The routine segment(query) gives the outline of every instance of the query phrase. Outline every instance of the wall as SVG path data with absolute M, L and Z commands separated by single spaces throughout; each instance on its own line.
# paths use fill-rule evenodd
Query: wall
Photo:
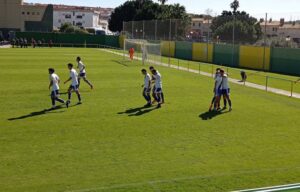
M 54 44 L 55 43 L 61 43 L 82 44 L 92 44 L 105 45 L 118 48 L 120 47 L 119 38 L 119 36 L 109 36 L 101 35 L 71 34 L 51 33 L 28 32 L 17 32 L 16 35 L 19 38 L 27 38 L 29 41 L 32 37 L 36 40 L 40 40 L 44 39 L 46 43 L 50 41 L 48 40 L 52 40 Z
M 181 59 L 188 60 L 192 60 L 192 53 L 193 47 L 191 42 L 177 41 L 176 40 L 175 49 L 175 57 Z
M 163 56 L 166 56 L 175 57 L 175 42 L 173 41 L 162 41 L 161 44 L 161 52 Z
M 238 67 L 239 65 L 239 46 L 237 45 L 233 46 L 229 44 L 215 44 L 214 47 L 213 59 L 213 63 L 220 65 L 230 66 L 231 67 Z
M 271 65 L 270 70 L 273 72 L 286 74 L 295 75 L 300 75 L 300 49 L 282 48 L 272 48 L 271 53 Z
M 239 59 L 239 66 L 245 68 L 257 69 L 262 70 L 267 70 L 267 72 L 270 68 L 270 48 L 259 47 L 249 46 L 240 46 L 240 51 L 239 49 L 240 54 Z
M 213 44 L 201 43 L 193 43 L 193 59 L 194 61 L 198 61 L 212 63 L 213 59 Z

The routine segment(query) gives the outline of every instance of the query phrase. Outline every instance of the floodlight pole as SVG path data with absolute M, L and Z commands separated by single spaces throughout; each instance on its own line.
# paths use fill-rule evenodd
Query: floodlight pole
M 263 69 L 265 72 L 265 68 L 266 62 L 265 63 L 266 57 L 266 40 L 267 26 L 267 21 L 268 15 L 266 12 L 265 20 L 264 35 L 264 44 L 263 59 Z
M 155 40 L 157 40 L 157 20 L 155 20 Z
M 145 39 L 145 20 L 143 20 L 143 39 Z
M 207 41 L 207 51 L 206 49 L 207 55 L 206 54 L 207 58 L 207 64 L 209 61 L 209 44 L 210 34 L 209 33 L 210 29 L 209 31 L 210 27 L 210 21 L 208 16 L 208 33 L 207 38 L 208 36 Z
M 234 67 L 234 57 L 235 43 L 235 22 L 236 18 L 235 17 L 235 13 L 233 13 L 233 17 L 234 21 L 233 24 L 233 37 L 232 44 L 233 42 L 232 49 L 232 64 Z
M 134 39 L 134 21 L 132 21 L 132 39 Z

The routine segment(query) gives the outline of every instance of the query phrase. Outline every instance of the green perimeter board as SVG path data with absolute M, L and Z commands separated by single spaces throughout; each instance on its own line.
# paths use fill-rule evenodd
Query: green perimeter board
M 300 75 L 300 49 L 286 48 L 272 48 L 271 51 L 271 71 L 274 72 L 286 74 L 296 75 Z
M 82 44 L 86 43 L 87 44 L 105 44 L 110 46 L 114 45 L 118 45 L 120 43 L 115 43 L 114 39 L 118 39 L 118 37 L 107 37 L 103 35 L 98 35 L 78 34 L 70 34 L 50 33 L 29 32 L 16 32 L 16 37 L 21 38 L 28 38 L 26 39 L 30 42 L 33 37 L 35 40 L 40 40 L 44 39 L 46 43 L 50 41 L 48 40 L 51 40 L 55 43 L 65 43 Z
M 228 66 L 233 67 L 238 67 L 239 65 L 239 47 L 240 46 L 236 45 L 234 47 L 230 44 L 214 44 L 213 59 L 213 63 L 215 64 Z
M 175 52 L 175 56 L 176 58 L 188 60 L 192 60 L 192 44 L 191 42 L 177 41 L 176 40 Z

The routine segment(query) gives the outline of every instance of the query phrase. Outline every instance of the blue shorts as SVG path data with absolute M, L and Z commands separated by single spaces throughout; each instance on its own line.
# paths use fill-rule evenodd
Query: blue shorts
M 51 97 L 54 98 L 58 97 L 60 93 L 59 94 L 59 90 L 56 90 L 51 92 Z
M 156 88 L 155 91 L 155 93 L 162 93 L 162 88 Z
M 222 95 L 230 95 L 230 88 L 226 89 L 222 89 Z
M 83 78 L 86 77 L 86 73 L 79 73 L 79 77 Z
M 71 90 L 78 91 L 79 86 L 77 84 L 76 86 L 70 85 L 69 89 Z
M 219 89 L 215 90 L 215 96 L 221 96 L 222 94 L 222 89 Z
M 143 91 L 144 94 L 150 94 L 151 90 L 151 88 L 144 88 Z

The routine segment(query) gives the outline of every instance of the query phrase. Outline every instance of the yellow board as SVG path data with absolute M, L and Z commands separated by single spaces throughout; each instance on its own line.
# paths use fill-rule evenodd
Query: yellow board
M 124 41 L 126 37 L 125 35 L 120 35 L 119 38 L 119 42 L 120 48 L 122 48 L 123 50 L 124 46 Z
M 213 59 L 213 44 L 201 43 L 193 43 L 193 60 L 196 61 L 207 62 L 212 63 Z
M 270 53 L 271 51 L 269 47 L 264 48 L 264 47 L 243 46 L 240 46 L 240 48 L 239 63 L 240 67 L 250 68 L 252 69 L 269 70 L 270 68 Z
M 161 44 L 161 52 L 163 56 L 167 56 L 174 57 L 175 55 L 175 42 L 173 41 L 162 41 Z

